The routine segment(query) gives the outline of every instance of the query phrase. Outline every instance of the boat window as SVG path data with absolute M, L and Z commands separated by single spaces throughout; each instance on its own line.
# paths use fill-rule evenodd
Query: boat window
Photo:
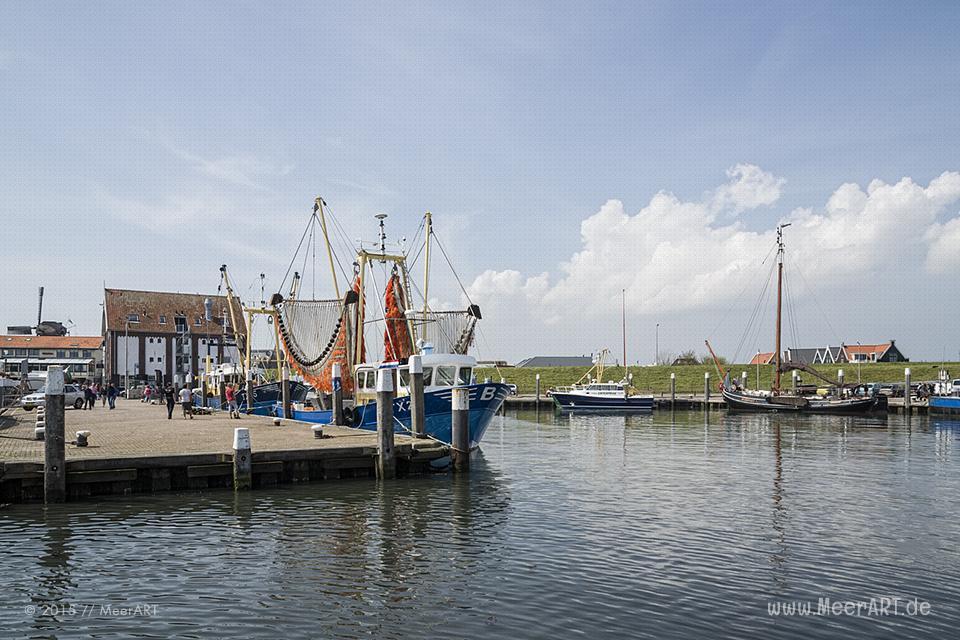
M 453 386 L 455 377 L 455 367 L 448 367 L 442 366 L 436 368 L 436 375 L 435 386 Z
M 462 385 L 467 385 L 471 383 L 472 367 L 461 367 L 458 372 L 457 384 Z
M 399 371 L 399 383 L 401 387 L 409 387 L 409 370 L 402 367 Z
M 431 367 L 423 367 L 423 376 L 424 386 L 429 386 L 432 384 L 432 380 L 433 368 Z
M 367 371 L 359 371 L 357 374 L 357 380 L 358 380 L 357 384 L 358 388 L 364 389 L 369 388 L 367 384 Z

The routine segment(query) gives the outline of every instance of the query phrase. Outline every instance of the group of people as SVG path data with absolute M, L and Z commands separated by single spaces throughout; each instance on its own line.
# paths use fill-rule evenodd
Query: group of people
M 83 384 L 81 388 L 83 393 L 84 404 L 82 408 L 85 410 L 93 410 L 96 405 L 96 401 L 100 398 L 102 407 L 109 405 L 109 409 L 114 409 L 116 398 L 119 394 L 118 388 L 112 383 L 106 385 L 94 382 L 95 383 Z
M 155 390 L 150 386 L 145 387 L 141 402 L 152 403 L 154 399 L 166 405 L 168 416 L 171 420 L 177 403 L 181 405 L 184 419 L 193 419 L 194 415 L 193 406 L 193 393 L 188 385 L 176 386 L 169 382 L 163 387 Z M 84 400 L 83 410 L 95 408 L 97 399 L 101 399 L 103 406 L 109 405 L 109 409 L 114 409 L 119 390 L 114 384 L 89 383 L 82 385 Z M 228 383 L 225 388 L 224 394 L 226 402 L 226 407 L 231 418 L 240 419 L 240 414 L 237 399 L 237 389 L 232 383 Z

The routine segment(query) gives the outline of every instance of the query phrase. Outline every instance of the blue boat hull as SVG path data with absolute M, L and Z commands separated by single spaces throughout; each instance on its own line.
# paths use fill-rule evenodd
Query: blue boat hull
M 470 449 L 475 448 L 479 445 L 488 426 L 510 392 L 507 385 L 496 383 L 469 385 L 469 415 Z M 452 389 L 448 388 L 424 393 L 425 416 L 424 421 L 427 436 L 448 444 L 452 441 L 452 405 L 451 401 Z M 353 410 L 353 427 L 376 431 L 376 403 L 371 402 Z M 400 433 L 410 432 L 410 398 L 405 396 L 394 399 L 395 430 Z M 332 422 L 332 411 L 327 410 L 303 411 L 294 410 L 292 418 L 307 422 L 328 424 Z
M 931 396 L 928 402 L 928 412 L 936 414 L 960 414 L 960 397 L 956 396 Z
M 557 405 L 562 410 L 575 410 L 582 411 L 586 410 L 625 411 L 634 411 L 641 412 L 652 411 L 654 406 L 653 396 L 604 397 L 552 392 L 552 397 Z
M 276 404 L 282 400 L 280 383 L 275 382 L 253 387 L 253 407 L 251 413 L 255 415 L 262 415 L 266 416 L 275 415 Z M 297 381 L 290 381 L 290 388 L 291 402 L 301 403 L 305 400 L 309 387 Z M 247 413 L 246 390 L 241 390 L 237 395 L 239 410 L 243 413 Z

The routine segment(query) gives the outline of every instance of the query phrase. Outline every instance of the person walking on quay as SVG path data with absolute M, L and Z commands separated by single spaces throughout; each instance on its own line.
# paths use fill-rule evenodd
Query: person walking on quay
M 116 399 L 119 393 L 117 387 L 111 382 L 108 387 L 108 388 L 106 393 L 110 411 L 111 410 L 115 409 L 115 405 Z
M 231 383 L 227 383 L 224 393 L 230 418 L 240 419 L 240 415 L 236 398 L 236 391 L 234 385 Z
M 151 386 L 149 384 L 145 386 L 141 402 L 144 403 L 150 404 L 151 400 L 152 390 Z
M 172 419 L 172 416 L 176 402 L 176 393 L 172 385 L 168 382 L 163 390 L 163 398 L 165 401 L 168 414 L 168 419 Z
M 107 385 L 101 384 L 98 385 L 98 394 L 101 401 L 101 405 L 102 407 L 107 405 Z
M 92 384 L 88 384 L 83 386 L 84 398 L 84 409 L 93 410 L 95 406 L 96 394 Z
M 193 406 L 192 391 L 186 384 L 179 392 L 179 396 L 182 407 L 184 420 L 189 416 L 189 419 L 193 419 Z

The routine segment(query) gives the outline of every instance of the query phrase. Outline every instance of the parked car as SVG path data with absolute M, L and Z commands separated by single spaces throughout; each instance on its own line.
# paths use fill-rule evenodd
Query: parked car
M 66 384 L 64 387 L 64 402 L 65 406 L 71 406 L 77 409 L 82 409 L 85 402 L 83 391 L 76 384 Z M 27 411 L 31 411 L 37 407 L 45 404 L 45 385 L 37 391 L 23 396 L 20 403 L 22 408 Z

